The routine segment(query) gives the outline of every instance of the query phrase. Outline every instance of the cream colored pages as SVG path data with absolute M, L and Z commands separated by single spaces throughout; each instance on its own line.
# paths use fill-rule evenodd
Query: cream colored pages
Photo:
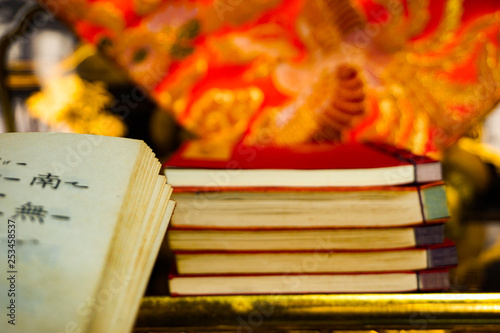
M 85 332 L 88 323 L 113 294 L 113 290 L 120 290 L 121 280 L 116 276 L 112 290 L 98 290 L 121 207 L 142 142 L 138 141 L 97 136 L 54 133 L 10 133 L 0 135 L 0 273 L 0 303 L 1 313 L 0 332 Z
M 140 250 L 144 247 L 144 243 L 151 242 L 156 235 L 151 232 L 151 228 L 159 224 L 160 218 L 154 216 L 162 200 L 169 193 L 165 191 L 166 185 L 164 177 L 158 175 L 156 181 L 152 195 L 147 207 L 142 207 L 145 213 L 143 220 L 131 225 L 127 228 L 129 231 L 121 241 L 127 245 L 122 248 L 116 247 L 112 250 L 118 252 L 115 257 L 118 256 L 126 260 L 126 264 L 115 268 L 120 270 L 120 276 L 124 276 L 128 281 L 127 287 L 116 293 L 112 299 L 107 302 L 106 306 L 92 324 L 90 331 L 94 332 L 101 330 L 109 333 L 114 332 L 126 332 L 114 323 L 112 319 L 120 307 L 128 307 L 132 305 L 124 304 L 123 300 L 127 297 L 131 290 L 135 288 L 136 284 L 143 281 L 138 281 L 133 277 L 138 274 L 137 270 L 139 258 L 143 259 L 140 254 L 150 255 L 150 251 L 142 254 Z M 107 289 L 112 288 L 112 274 L 108 274 L 104 276 L 111 277 L 106 279 L 100 287 Z M 134 318 L 125 318 L 125 321 L 130 322 L 129 326 L 133 324 Z M 144 283 L 148 280 L 146 276 Z

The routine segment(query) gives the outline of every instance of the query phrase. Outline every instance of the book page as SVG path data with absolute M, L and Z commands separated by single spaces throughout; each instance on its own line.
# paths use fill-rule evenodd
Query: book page
M 85 332 L 87 325 L 119 289 L 127 288 L 127 282 L 115 277 L 112 290 L 98 290 L 115 228 L 119 219 L 121 207 L 141 147 L 143 143 L 139 141 L 96 136 L 55 133 L 9 133 L 0 135 L 0 268 L 0 306 L 2 313 L 0 324 L 0 332 Z

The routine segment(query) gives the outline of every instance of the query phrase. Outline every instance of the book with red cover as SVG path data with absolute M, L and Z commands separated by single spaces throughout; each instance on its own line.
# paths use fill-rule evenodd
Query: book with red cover
M 392 228 L 362 228 L 340 229 L 282 229 L 230 230 L 226 229 L 218 230 L 180 229 L 170 228 L 167 234 L 169 246 L 172 251 L 192 252 L 237 252 L 246 251 L 269 252 L 292 251 L 359 250 L 369 250 L 400 249 L 429 246 L 444 243 L 444 224 L 439 224 L 416 227 Z
M 174 252 L 177 271 L 180 275 L 229 275 L 252 274 L 273 274 L 286 273 L 290 274 L 333 273 L 357 273 L 380 272 L 411 271 L 453 266 L 457 264 L 457 253 L 453 242 L 447 240 L 441 244 L 421 248 L 359 251 L 317 249 L 313 251 L 292 251 L 270 252 L 247 251 L 235 252 L 192 252 L 180 251 Z
M 355 187 L 278 188 L 248 187 L 211 188 L 193 187 L 175 188 L 173 196 L 178 205 L 172 219 L 172 227 L 181 229 L 242 229 L 247 230 L 274 229 L 321 228 L 373 228 L 423 225 L 444 222 L 449 216 L 447 205 L 445 186 L 442 182 L 411 186 Z
M 372 293 L 445 291 L 450 289 L 449 268 L 444 269 L 400 272 L 379 273 L 333 274 L 280 274 L 258 275 L 214 275 L 210 276 L 196 275 L 183 276 L 175 274 L 169 275 L 169 287 L 171 296 L 226 295 L 271 294 L 313 294 L 336 293 Z
M 414 183 L 422 183 L 442 180 L 440 163 L 423 156 L 419 156 L 387 146 L 352 142 L 343 144 L 309 144 L 287 147 L 263 146 L 246 146 L 241 143 L 233 147 L 227 155 L 222 157 L 215 154 L 199 152 L 200 142 L 186 142 L 164 165 L 168 183 L 175 187 L 198 187 L 207 188 L 259 186 L 268 187 L 309 187 L 384 186 Z

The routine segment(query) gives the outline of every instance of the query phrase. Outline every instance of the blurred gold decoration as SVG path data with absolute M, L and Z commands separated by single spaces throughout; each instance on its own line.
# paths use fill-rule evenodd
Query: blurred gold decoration
M 89 2 L 85 0 L 72 0 L 71 5 L 67 7 L 67 15 L 73 20 L 85 20 L 93 24 L 105 27 L 114 32 L 120 32 L 125 26 L 125 21 L 121 11 L 118 9 L 117 5 L 110 2 L 101 1 Z M 45 3 L 49 9 L 55 9 L 57 12 L 60 8 L 60 4 L 53 0 L 49 0 Z
M 310 49 L 316 49 L 320 48 L 323 52 L 328 53 L 337 52 L 342 39 L 355 28 L 362 28 L 365 23 L 359 12 L 355 10 L 351 2 L 347 0 L 326 1 L 322 0 L 309 0 L 305 5 L 301 16 L 299 16 L 297 24 L 305 30 L 302 34 L 310 34 L 308 37 L 303 39 Z
M 108 92 L 103 84 L 98 82 L 92 83 L 83 80 L 75 73 L 51 78 L 46 82 L 41 91 L 34 94 L 26 101 L 28 108 L 33 116 L 52 126 L 62 126 L 71 132 L 103 135 L 112 136 L 123 136 L 126 131 L 125 126 L 120 119 L 112 115 L 105 110 L 112 102 L 113 96 Z
M 238 10 L 234 10 L 234 6 L 231 6 L 223 2 L 224 1 L 215 2 L 214 5 L 220 16 L 226 21 L 233 25 L 240 25 L 246 22 L 254 19 L 262 12 L 269 9 L 274 7 L 279 4 L 280 0 L 246 0 L 244 5 L 238 7 Z M 237 2 L 233 1 L 234 4 L 240 4 Z
M 125 31 L 123 36 L 112 54 L 120 65 L 128 69 L 128 73 L 133 80 L 146 87 L 154 87 L 165 74 L 170 64 L 169 57 L 169 43 L 172 44 L 173 40 L 168 40 L 175 38 L 175 32 L 161 35 L 148 33 L 140 29 L 134 29 L 130 31 Z
M 299 98 L 293 103 L 283 109 L 275 108 L 269 108 L 253 126 L 253 132 L 245 141 L 250 144 L 267 144 L 274 143 L 280 145 L 287 145 L 310 141 L 320 142 L 325 141 L 341 141 L 344 128 L 350 128 L 365 113 L 365 96 L 363 83 L 359 77 L 357 70 L 350 65 L 345 64 L 338 67 L 335 72 L 324 72 L 318 79 L 317 83 L 305 93 L 303 98 Z
M 284 38 L 288 32 L 281 27 L 273 24 L 261 24 L 247 30 L 234 32 L 219 36 L 211 36 L 207 39 L 207 43 L 216 60 L 222 62 L 232 64 L 245 65 L 254 61 L 274 63 L 279 59 L 292 59 L 298 55 L 297 49 Z
M 108 91 L 105 83 L 100 81 L 90 82 L 83 79 L 74 72 L 79 65 L 96 54 L 96 47 L 87 43 L 83 43 L 68 57 L 64 59 L 51 68 L 47 77 L 41 78 L 41 91 L 35 93 L 28 98 L 26 102 L 28 109 L 32 116 L 51 126 L 60 130 L 86 134 L 94 134 L 110 136 L 124 136 L 127 130 L 125 124 L 117 117 L 106 110 L 111 106 L 114 98 Z
M 348 65 L 343 65 L 338 68 L 336 74 L 338 81 L 338 86 L 330 108 L 319 114 L 319 130 L 314 133 L 313 141 L 336 141 L 340 140 L 344 129 L 353 127 L 355 121 L 365 113 L 365 100 L 364 85 L 358 75 L 358 71 Z
M 138 15 L 143 16 L 149 13 L 155 9 L 161 2 L 163 0 L 134 0 L 133 2 L 134 10 Z
M 259 89 L 255 87 L 248 87 L 235 90 L 224 89 L 212 89 L 207 91 L 196 102 L 193 106 L 190 121 L 186 128 L 191 130 L 195 129 L 204 135 L 204 137 L 211 137 L 215 140 L 226 141 L 226 139 L 231 140 L 242 135 L 245 130 L 248 119 L 261 104 L 263 100 L 263 92 Z M 220 135 L 214 138 L 213 133 L 217 133 Z
M 187 130 L 195 130 L 202 134 L 207 140 L 201 141 L 197 144 L 193 144 L 191 150 L 186 152 L 186 156 L 197 156 L 198 158 L 206 155 L 222 159 L 226 159 L 230 156 L 231 150 L 226 143 L 235 141 L 242 136 L 246 129 L 249 119 L 258 107 L 260 107 L 264 98 L 263 92 L 257 88 L 252 86 L 233 90 L 229 89 L 212 89 L 205 92 L 195 103 L 191 108 L 192 112 L 190 120 L 186 125 Z
M 198 80 L 206 74 L 207 66 L 207 62 L 205 59 L 197 58 L 190 62 L 186 62 L 184 68 L 177 73 L 183 80 L 177 80 L 173 75 L 172 78 L 176 82 L 169 89 L 162 90 L 157 93 L 153 92 L 153 96 L 157 99 L 159 104 L 163 106 L 163 108 L 170 110 L 177 116 L 181 115 L 184 111 L 185 105 L 181 102 L 188 100 L 194 85 Z
M 203 139 L 210 140 L 217 136 L 232 144 L 242 140 L 259 144 L 288 145 L 312 140 L 327 141 L 351 140 L 360 141 L 377 141 L 408 149 L 415 153 L 438 157 L 486 115 L 500 99 L 500 2 L 493 0 L 445 0 L 441 1 L 421 0 L 253 0 L 248 2 L 211 0 L 125 0 L 118 2 L 103 0 L 38 0 L 43 3 L 57 4 L 57 14 L 73 26 L 80 36 L 103 49 L 158 101 L 160 107 L 173 113 L 178 122 Z M 234 91 L 249 86 L 258 88 L 264 97 L 259 107 L 240 113 L 247 130 L 238 132 L 241 136 L 227 135 L 225 108 L 214 108 L 211 113 L 222 112 L 221 116 L 195 112 L 206 92 L 215 89 Z M 345 84 L 337 72 L 350 65 L 362 87 L 363 103 L 357 97 L 352 101 L 337 89 Z M 363 109 L 353 112 L 345 108 L 347 102 L 362 105 Z

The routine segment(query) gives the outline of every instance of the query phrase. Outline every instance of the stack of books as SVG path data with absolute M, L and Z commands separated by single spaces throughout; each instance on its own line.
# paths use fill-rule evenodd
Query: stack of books
M 314 145 L 289 148 L 237 146 L 228 160 L 188 158 L 186 153 L 192 150 L 189 143 L 180 149 L 165 165 L 167 180 L 174 188 L 174 196 L 177 205 L 167 237 L 175 258 L 175 272 L 169 279 L 170 293 L 175 295 L 270 294 L 393 292 L 444 290 L 449 288 L 449 269 L 457 263 L 455 246 L 444 238 L 444 223 L 449 217 L 440 163 L 386 146 L 351 143 L 342 145 Z

